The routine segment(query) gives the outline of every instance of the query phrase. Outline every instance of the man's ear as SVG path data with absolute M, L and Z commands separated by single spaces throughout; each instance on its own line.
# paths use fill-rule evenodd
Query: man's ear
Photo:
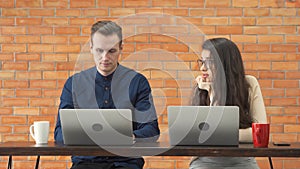
M 91 41 L 89 42 L 90 46 L 90 51 L 92 54 L 92 50 L 93 46 Z

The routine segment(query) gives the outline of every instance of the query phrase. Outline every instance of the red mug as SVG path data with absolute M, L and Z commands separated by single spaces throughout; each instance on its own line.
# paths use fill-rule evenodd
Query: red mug
M 253 144 L 255 148 L 269 147 L 268 146 L 269 142 L 269 138 L 270 124 L 268 123 L 252 123 L 252 128 Z

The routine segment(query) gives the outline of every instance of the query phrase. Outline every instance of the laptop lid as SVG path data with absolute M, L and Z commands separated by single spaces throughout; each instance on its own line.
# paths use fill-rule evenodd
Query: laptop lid
M 169 137 L 171 145 L 194 145 L 217 146 L 237 146 L 239 143 L 239 108 L 236 106 L 168 106 L 168 115 Z
M 130 109 L 60 109 L 60 117 L 64 144 L 69 145 L 131 145 L 134 143 L 133 138 L 132 117 L 132 113 Z

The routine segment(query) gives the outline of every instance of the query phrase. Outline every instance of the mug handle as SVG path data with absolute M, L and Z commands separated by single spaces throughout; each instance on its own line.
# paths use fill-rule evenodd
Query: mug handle
M 30 134 L 33 138 L 35 141 L 35 135 L 34 137 L 33 129 L 34 125 L 31 125 L 30 128 Z
M 261 129 L 259 128 L 257 128 L 255 133 L 256 135 L 257 140 L 258 144 L 261 144 L 260 133 L 261 133 Z

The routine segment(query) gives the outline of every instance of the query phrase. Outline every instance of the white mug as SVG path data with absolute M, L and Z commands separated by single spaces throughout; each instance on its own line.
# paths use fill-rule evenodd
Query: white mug
M 49 121 L 35 121 L 33 125 L 30 126 L 30 134 L 36 142 L 36 144 L 46 144 L 48 143 L 49 127 L 50 126 Z

